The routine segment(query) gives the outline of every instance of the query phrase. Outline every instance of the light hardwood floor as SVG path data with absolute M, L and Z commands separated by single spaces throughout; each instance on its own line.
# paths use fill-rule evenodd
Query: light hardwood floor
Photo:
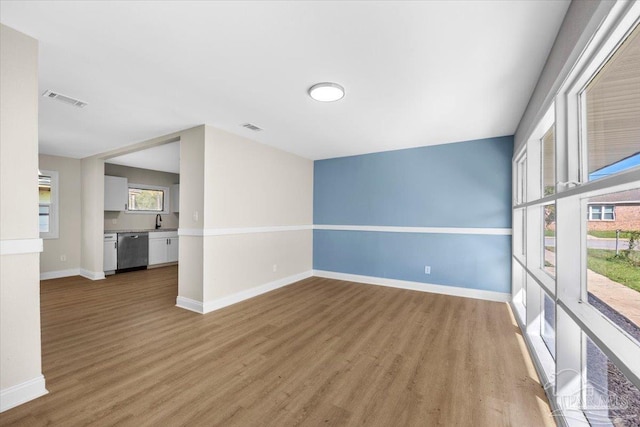
M 554 425 L 547 402 L 508 306 L 504 304 L 324 279 L 314 277 L 204 316 L 175 307 L 177 267 L 169 267 L 118 275 L 94 282 L 78 277 L 41 282 L 43 371 L 50 394 L 1 414 L 0 425 L 99 425 L 282 426 L 305 425 L 430 426 L 440 425 L 511 426 Z

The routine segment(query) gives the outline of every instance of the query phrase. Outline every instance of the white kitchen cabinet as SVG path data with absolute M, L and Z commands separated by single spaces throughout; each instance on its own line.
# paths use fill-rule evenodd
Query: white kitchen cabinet
M 103 271 L 107 273 L 115 272 L 117 269 L 117 234 L 115 233 L 104 234 L 103 268 Z
M 153 265 L 179 261 L 178 260 L 179 246 L 179 239 L 175 231 L 169 232 L 149 232 L 149 244 L 148 265 Z
M 179 237 L 176 236 L 168 239 L 167 260 L 167 262 L 176 262 L 178 261 L 179 251 Z
M 127 209 L 128 199 L 128 182 L 127 178 L 108 176 L 104 176 L 104 211 L 124 211 Z
M 167 254 L 166 256 L 167 248 L 167 238 L 152 238 L 151 236 L 158 233 L 150 233 L 149 239 L 148 258 L 148 264 L 151 265 L 159 264 L 167 262 Z
M 171 186 L 171 212 L 174 213 L 179 213 L 180 188 L 180 184 L 175 184 Z

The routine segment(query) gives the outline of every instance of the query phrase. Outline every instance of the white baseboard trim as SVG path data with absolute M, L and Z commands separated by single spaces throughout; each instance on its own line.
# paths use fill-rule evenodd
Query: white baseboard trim
M 40 280 L 46 280 L 59 278 L 75 276 L 80 275 L 80 271 L 79 267 L 74 269 L 70 269 L 46 272 L 40 274 Z
M 177 296 L 176 306 L 199 313 L 204 314 L 217 310 L 257 296 L 288 285 L 310 277 L 313 275 L 311 270 L 305 272 L 290 276 L 245 290 L 231 295 L 202 303 L 191 299 Z
M 428 292 L 462 297 L 478 299 L 499 302 L 508 302 L 511 298 L 511 294 L 492 291 L 474 289 L 452 286 L 441 285 L 401 280 L 336 272 L 320 270 L 313 270 L 313 276 L 339 280 L 404 289 L 424 292 Z
M 261 285 L 224 297 L 214 300 L 205 302 L 204 307 L 204 312 L 206 313 L 223 308 L 268 292 L 288 285 L 312 276 L 312 271 L 310 270 L 305 272 L 287 277 Z
M 147 270 L 155 269 L 156 268 L 161 268 L 176 265 L 178 265 L 178 262 L 169 262 L 165 263 L 161 263 L 159 264 L 149 265 L 147 266 Z
M 176 306 L 181 308 L 201 314 L 204 314 L 203 307 L 203 302 L 184 297 L 178 296 L 176 299 Z
M 43 240 L 40 238 L 33 238 L 29 239 L 12 239 L 0 240 L 0 255 L 10 255 L 34 253 L 39 253 L 43 251 Z
M 48 391 L 45 387 L 45 379 L 42 374 L 37 377 L 16 385 L 7 388 L 0 391 L 0 412 L 2 412 L 42 396 L 48 393 Z
M 93 272 L 82 268 L 79 270 L 79 274 L 84 277 L 91 280 L 100 280 L 105 279 L 105 275 L 104 272 Z
M 342 273 L 319 270 L 313 270 L 290 276 L 214 300 L 203 302 L 184 297 L 178 296 L 176 300 L 176 306 L 196 313 L 205 314 L 237 303 L 288 285 L 312 276 L 376 285 L 412 290 L 424 292 L 429 292 L 477 299 L 501 302 L 508 302 L 511 298 L 511 294 L 498 292 L 424 283 Z

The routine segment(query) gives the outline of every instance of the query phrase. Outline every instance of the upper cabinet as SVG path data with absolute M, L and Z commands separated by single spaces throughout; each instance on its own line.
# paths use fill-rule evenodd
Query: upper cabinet
M 174 213 L 179 213 L 180 188 L 180 184 L 174 184 L 171 188 L 171 212 Z
M 104 211 L 127 211 L 128 195 L 128 182 L 127 178 L 108 176 L 104 176 Z

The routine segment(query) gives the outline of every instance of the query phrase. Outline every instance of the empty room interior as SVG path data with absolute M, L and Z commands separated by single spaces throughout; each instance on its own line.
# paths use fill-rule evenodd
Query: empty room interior
M 0 1 L 0 426 L 90 425 L 162 426 L 640 426 L 640 2 L 627 0 L 403 1 Z

